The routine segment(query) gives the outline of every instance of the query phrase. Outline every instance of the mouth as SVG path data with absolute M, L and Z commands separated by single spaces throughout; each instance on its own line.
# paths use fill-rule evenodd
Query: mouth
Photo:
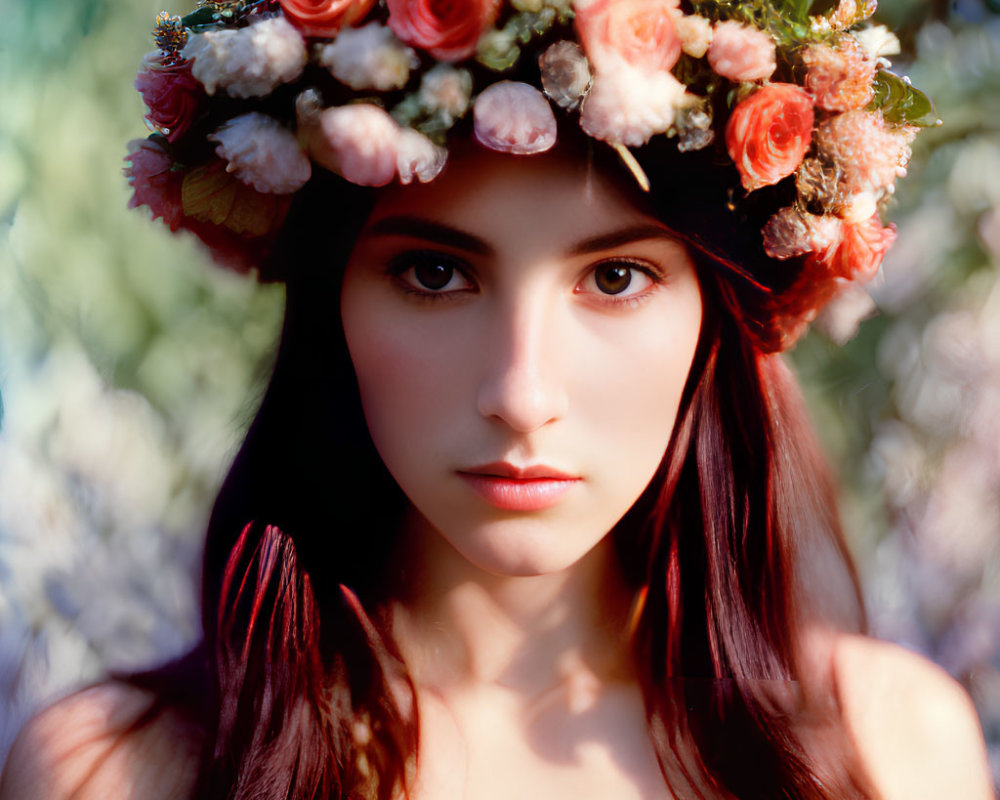
M 483 499 L 500 510 L 522 511 L 537 511 L 556 505 L 582 478 L 542 465 L 518 467 L 505 462 L 492 463 L 457 471 L 458 475 Z

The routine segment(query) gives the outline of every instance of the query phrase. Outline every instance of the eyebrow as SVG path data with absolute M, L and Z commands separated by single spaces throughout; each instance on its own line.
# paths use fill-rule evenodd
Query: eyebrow
M 493 247 L 478 237 L 464 231 L 419 217 L 401 215 L 386 217 L 372 224 L 363 235 L 399 235 L 422 239 L 487 257 L 495 255 Z
M 578 243 L 570 249 L 569 255 L 579 255 L 614 249 L 621 246 L 639 241 L 651 239 L 668 239 L 674 241 L 679 241 L 678 237 L 670 229 L 650 224 L 643 224 L 589 238 Z
M 495 250 L 488 242 L 474 235 L 456 228 L 419 217 L 406 215 L 384 217 L 372 224 L 362 235 L 398 235 L 411 237 L 448 246 L 478 255 L 495 256 Z M 651 239 L 667 239 L 679 242 L 677 235 L 667 228 L 651 224 L 642 224 L 588 238 L 575 244 L 567 251 L 567 255 L 574 256 L 609 250 L 639 241 Z

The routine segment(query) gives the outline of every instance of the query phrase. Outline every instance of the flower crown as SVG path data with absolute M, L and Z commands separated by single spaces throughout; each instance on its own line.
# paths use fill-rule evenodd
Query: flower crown
M 171 227 L 194 231 L 220 260 L 242 269 L 253 265 L 274 241 L 295 192 L 309 180 L 315 164 L 361 186 L 432 181 L 447 162 L 447 138 L 454 125 L 471 114 L 475 140 L 490 149 L 515 154 L 541 153 L 555 146 L 558 113 L 577 118 L 584 133 L 613 147 L 645 188 L 650 185 L 632 151 L 658 136 L 675 137 L 680 152 L 715 147 L 732 161 L 745 194 L 793 178 L 794 200 L 774 212 L 762 230 L 764 251 L 773 259 L 803 258 L 810 273 L 837 281 L 872 278 L 895 237 L 894 226 L 883 227 L 878 213 L 910 159 L 910 143 L 918 128 L 938 122 L 928 98 L 888 70 L 887 56 L 898 52 L 899 42 L 885 27 L 866 24 L 876 0 L 842 0 L 824 15 L 810 15 L 811 0 L 689 0 L 617 0 L 203 0 L 185 18 L 160 13 L 153 34 L 159 50 L 146 57 L 135 83 L 150 111 L 146 117 L 155 134 L 131 143 L 126 172 L 135 191 L 130 206 L 147 205 Z M 515 69 L 537 75 L 536 85 L 508 79 Z M 537 58 L 537 72 L 523 69 L 529 58 Z

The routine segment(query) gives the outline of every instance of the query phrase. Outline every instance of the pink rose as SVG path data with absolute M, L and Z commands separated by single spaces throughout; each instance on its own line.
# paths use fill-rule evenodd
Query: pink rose
M 124 160 L 130 164 L 123 170 L 134 193 L 128 204 L 129 209 L 145 205 L 151 209 L 153 219 L 162 218 L 172 231 L 176 231 L 182 223 L 184 215 L 181 197 L 182 174 L 172 170 L 174 164 L 173 160 L 155 137 L 150 139 L 137 139 L 129 142 L 129 153 Z
M 774 54 L 774 41 L 767 34 L 751 25 L 742 25 L 733 19 L 716 24 L 711 43 L 708 47 L 708 62 L 719 75 L 732 81 L 760 81 L 770 78 L 777 66 Z
M 850 280 L 869 281 L 875 276 L 886 253 L 896 239 L 896 230 L 894 225 L 883 227 L 877 213 L 865 221 L 854 224 L 844 223 L 842 230 L 842 235 L 838 246 L 825 253 L 821 253 L 808 257 L 838 277 Z
M 196 115 L 201 100 L 205 95 L 204 87 L 192 76 L 190 60 L 165 66 L 160 57 L 146 59 L 135 80 L 134 86 L 141 93 L 144 102 L 149 109 L 146 119 L 172 143 L 185 133 Z
M 810 147 L 814 118 L 813 102 L 808 94 L 798 86 L 782 83 L 773 83 L 763 87 L 739 103 L 732 111 L 725 133 L 727 149 L 740 174 L 743 187 L 749 192 L 776 183 L 794 172 Z
M 480 37 L 496 18 L 500 8 L 500 0 L 386 0 L 389 11 L 388 23 L 399 39 L 411 45 L 424 49 L 440 61 L 453 62 L 461 60 L 473 54 Z
M 490 86 L 477 97 L 474 106 L 474 130 L 476 139 L 485 146 L 495 151 L 517 154 L 534 154 L 546 151 L 553 147 L 557 138 L 557 123 L 549 102 L 537 89 L 525 83 L 506 81 L 501 81 Z
M 680 0 L 593 0 L 593 2 L 574 2 L 576 14 L 575 23 L 586 54 L 597 70 L 612 70 L 623 62 L 628 65 L 649 72 L 669 70 L 676 64 L 681 52 L 681 42 L 674 23 L 674 14 Z
M 775 48 L 773 40 L 764 32 L 752 26 L 730 20 L 717 23 L 714 28 L 713 38 L 707 52 L 708 61 L 714 71 L 724 77 L 737 82 L 763 80 L 769 78 L 776 69 Z
M 375 0 L 280 0 L 280 4 L 286 18 L 306 36 L 322 38 L 333 38 L 343 26 L 355 24 L 366 16 Z
M 318 123 L 310 134 L 308 151 L 313 160 L 355 184 L 366 186 L 382 186 L 391 182 L 397 174 L 397 160 L 401 127 L 387 112 L 375 105 L 359 103 L 340 107 L 327 108 L 319 116 Z

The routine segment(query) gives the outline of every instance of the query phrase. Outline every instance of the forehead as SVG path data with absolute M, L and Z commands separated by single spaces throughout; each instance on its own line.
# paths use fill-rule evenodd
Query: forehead
M 453 153 L 443 173 L 430 183 L 390 187 L 380 194 L 369 220 L 369 225 L 395 215 L 416 216 L 451 226 L 502 246 L 515 243 L 519 247 L 552 247 L 568 245 L 581 239 L 643 223 L 655 223 L 638 190 L 630 191 L 627 184 L 612 177 L 585 157 L 557 150 L 539 155 L 521 156 L 496 153 L 471 144 Z

